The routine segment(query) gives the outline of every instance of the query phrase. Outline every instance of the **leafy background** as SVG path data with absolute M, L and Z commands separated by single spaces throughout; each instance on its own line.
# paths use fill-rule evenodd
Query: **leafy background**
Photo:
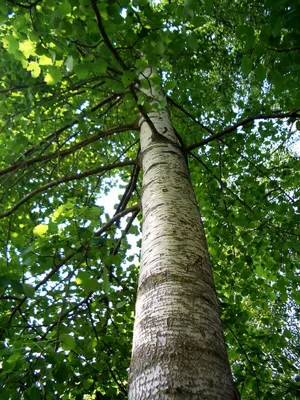
M 220 308 L 232 371 L 243 399 L 296 399 L 299 395 L 299 220 L 300 191 L 299 176 L 299 119 L 300 11 L 298 0 L 234 1 L 194 0 L 176 1 L 120 0 L 116 1 L 74 0 L 21 1 L 11 0 L 0 3 L 0 110 L 0 182 L 1 186 L 0 333 L 1 338 L 0 399 L 124 399 L 130 356 L 138 266 L 141 215 L 138 206 L 141 193 L 141 175 L 137 161 L 139 153 L 137 118 L 153 109 L 145 94 L 138 90 L 138 77 L 149 64 L 159 72 L 147 85 L 163 85 L 166 96 L 156 108 L 168 106 L 179 141 L 186 151 L 194 190 L 203 216 L 220 304 Z M 121 192 L 113 217 L 106 212 L 103 200 L 115 186 Z

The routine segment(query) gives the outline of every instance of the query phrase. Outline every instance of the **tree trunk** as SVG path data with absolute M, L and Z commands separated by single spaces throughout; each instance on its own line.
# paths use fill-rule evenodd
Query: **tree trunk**
M 177 142 L 167 109 L 160 113 L 151 113 L 150 118 L 157 132 L 153 132 L 144 119 L 141 124 L 141 158 L 143 174 L 143 193 L 142 197 L 143 227 L 141 266 L 137 297 L 132 356 L 129 383 L 129 400 L 188 399 L 231 400 L 235 399 L 235 391 L 227 356 L 218 310 L 218 306 L 206 241 L 198 207 L 191 184 L 185 158 Z

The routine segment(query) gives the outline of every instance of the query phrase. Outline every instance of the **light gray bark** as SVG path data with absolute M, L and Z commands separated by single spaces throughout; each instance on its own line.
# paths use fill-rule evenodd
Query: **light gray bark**
M 152 131 L 144 119 L 141 123 L 141 155 L 143 175 L 143 191 L 142 200 L 143 222 L 142 253 L 136 308 L 132 356 L 129 384 L 129 400 L 169 400 L 174 399 L 187 400 L 191 399 L 228 400 L 235 400 L 235 392 L 228 361 L 218 310 L 218 306 L 204 232 L 197 203 L 193 192 L 185 159 L 178 145 L 167 110 L 163 110 L 160 114 L 154 112 L 149 116 L 160 135 Z

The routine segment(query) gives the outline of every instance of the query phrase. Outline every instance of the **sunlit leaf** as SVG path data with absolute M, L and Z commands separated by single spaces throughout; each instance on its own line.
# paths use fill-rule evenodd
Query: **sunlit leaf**
M 47 84 L 50 85 L 54 85 L 60 81 L 62 79 L 62 75 L 60 70 L 59 69 L 55 67 L 51 67 L 50 69 L 49 67 L 49 72 L 46 74 L 44 79 Z
M 42 236 L 46 233 L 48 229 L 48 225 L 44 224 L 39 224 L 41 225 L 37 225 L 33 230 L 33 233 L 37 236 Z
M 41 71 L 41 69 L 38 63 L 36 62 L 29 62 L 27 68 L 28 71 L 32 71 L 31 72 L 32 77 L 36 78 L 40 75 Z

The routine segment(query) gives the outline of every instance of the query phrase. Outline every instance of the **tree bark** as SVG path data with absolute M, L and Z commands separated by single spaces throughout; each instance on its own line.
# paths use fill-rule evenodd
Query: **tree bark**
M 137 297 L 132 356 L 129 383 L 129 400 L 172 400 L 206 399 L 213 400 L 235 400 L 235 391 L 228 360 L 218 309 L 218 305 L 206 241 L 198 207 L 190 181 L 186 160 L 177 142 L 167 109 L 159 113 L 151 113 L 150 118 L 157 131 L 153 133 L 145 119 L 141 120 L 141 159 L 143 174 L 143 191 L 142 200 L 143 222 L 141 266 Z

